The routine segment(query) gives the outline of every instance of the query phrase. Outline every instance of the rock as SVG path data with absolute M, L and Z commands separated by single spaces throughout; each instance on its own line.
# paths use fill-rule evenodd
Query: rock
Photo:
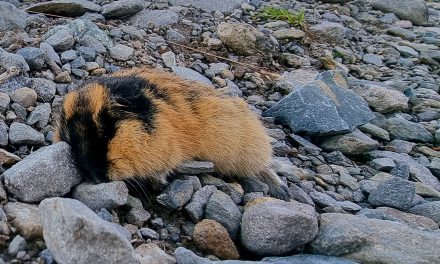
M 92 22 L 88 20 L 77 19 L 65 25 L 57 26 L 48 31 L 44 36 L 44 37 L 48 43 L 50 39 L 55 37 L 53 36 L 61 37 L 69 35 L 75 38 L 80 45 L 88 47 L 93 48 L 99 53 L 107 53 L 105 48 L 109 48 L 113 46 L 113 42 L 109 36 L 97 26 Z M 65 45 L 62 50 L 57 50 L 57 48 L 50 43 L 56 51 L 63 51 L 71 49 L 74 42 L 73 40 L 72 45 Z M 63 34 L 59 35 L 61 31 Z
M 0 32 L 5 32 L 18 29 L 25 29 L 26 25 L 26 13 L 22 11 L 15 6 L 13 4 L 1 1 L 0 4 Z
M 344 172 L 342 172 L 338 173 L 340 174 L 339 179 L 339 183 L 350 188 L 352 190 L 357 190 L 359 187 L 359 185 L 356 179 L 357 178 L 355 178 L 349 174 Z
M 392 170 L 396 166 L 395 162 L 391 159 L 387 158 L 379 158 L 377 159 L 373 159 L 371 162 L 372 167 L 377 170 L 388 172 Z
M 177 66 L 176 57 L 174 52 L 170 51 L 163 53 L 161 56 L 164 63 L 166 67 L 170 68 L 174 66 Z
M 288 66 L 295 67 L 293 68 L 307 67 L 311 66 L 310 60 L 308 60 L 308 59 L 294 54 L 286 53 L 282 53 L 281 56 L 281 60 Z
M 9 167 L 15 164 L 20 161 L 21 161 L 21 158 L 11 153 L 10 153 L 3 149 L 0 149 L 0 165 L 3 166 Z
M 12 101 L 17 103 L 26 108 L 35 105 L 38 96 L 34 89 L 27 88 L 26 87 L 18 89 L 11 93 L 9 95 Z
M 314 203 L 323 208 L 328 208 L 334 211 L 340 211 L 343 209 L 342 208 L 338 201 L 337 201 L 333 198 L 327 194 L 315 191 L 313 191 L 308 194 L 313 201 Z
M 144 10 L 131 17 L 130 21 L 132 25 L 136 27 L 145 29 L 152 25 L 157 27 L 170 25 L 175 24 L 179 21 L 179 14 L 169 10 Z
M 28 245 L 25 239 L 19 235 L 18 235 L 14 237 L 14 238 L 10 243 L 8 249 L 8 254 L 12 256 L 16 256 L 19 251 L 23 251 L 27 250 L 28 246 Z
M 138 264 L 175 264 L 177 260 L 173 257 L 164 252 L 163 250 L 159 248 L 159 246 L 153 243 L 149 243 L 147 244 L 143 244 L 138 247 L 137 247 L 135 251 L 139 258 L 140 263 Z
M 364 209 L 360 211 L 357 215 L 364 216 L 369 218 L 385 220 L 393 221 L 405 224 L 414 228 L 422 230 L 435 230 L 439 228 L 439 225 L 434 221 L 426 217 L 408 213 L 402 212 L 393 208 L 385 207 L 379 207 L 375 209 Z
M 23 203 L 17 202 L 8 202 L 4 207 L 5 212 L 9 220 L 16 229 L 21 236 L 27 239 L 34 239 L 43 237 L 43 229 L 37 205 Z
M 39 48 L 30 47 L 27 47 L 19 49 L 19 50 L 15 53 L 23 57 L 29 66 L 31 70 L 37 71 L 41 71 L 45 65 L 46 63 L 46 55 L 45 51 Z
M 314 264 L 356 264 L 356 262 L 346 259 L 341 258 L 322 255 L 302 254 L 295 255 L 286 257 L 271 257 L 263 258 L 261 262 L 265 262 L 269 264 L 307 264 L 305 263 Z M 321 2 L 332 2 L 332 0 L 327 0 Z
M 379 147 L 379 143 L 366 135 L 359 130 L 354 130 L 356 131 L 343 135 L 331 136 L 326 138 L 322 143 L 321 146 L 325 151 L 340 151 L 346 155 L 361 155 L 366 153 Z
M 119 18 L 124 17 L 131 16 L 137 13 L 143 9 L 143 2 L 140 0 L 119 0 L 103 6 L 102 8 L 102 12 L 101 13 L 107 18 Z
M 411 152 L 416 145 L 416 143 L 406 141 L 397 139 L 396 139 L 387 144 L 385 148 L 385 149 L 389 151 L 400 153 L 404 153 L 407 154 Z
M 32 81 L 32 86 L 31 88 L 35 90 L 37 94 L 37 99 L 43 102 L 51 102 L 51 101 L 55 95 L 56 91 L 56 84 L 52 81 L 46 79 L 40 78 L 34 78 Z
M 31 113 L 26 121 L 27 125 L 32 125 L 36 124 L 37 127 L 41 129 L 45 127 L 48 123 L 51 113 L 51 107 L 49 103 L 43 103 L 45 104 L 38 105 Z
M 193 237 L 194 241 L 199 248 L 215 255 L 222 259 L 237 259 L 240 257 L 238 252 L 226 229 L 222 225 L 215 221 L 206 219 L 196 225 L 194 230 Z
M 362 263 L 372 263 L 376 262 L 387 263 L 402 263 L 406 264 L 423 262 L 428 263 L 435 262 L 440 257 L 440 253 L 435 250 L 440 244 L 440 238 L 437 234 L 429 232 L 417 230 L 402 224 L 393 222 L 374 219 L 370 219 L 346 214 L 330 213 L 321 214 L 320 223 L 320 229 L 317 237 L 310 245 L 313 253 L 344 257 Z
M 185 162 L 181 164 L 177 169 L 176 167 L 176 172 L 182 174 L 194 175 L 206 173 L 210 173 L 214 172 L 214 165 L 212 162 L 200 161 L 188 161 L 190 162 Z
M 142 236 L 142 237 L 147 238 L 158 240 L 159 238 L 159 234 L 155 231 L 149 228 L 142 228 L 139 230 Z
M 31 127 L 27 125 L 22 123 L 15 122 L 11 124 L 9 132 L 9 139 L 11 144 L 20 145 L 28 144 L 31 145 L 39 145 L 44 143 L 45 139 L 43 134 L 35 130 Z
M 392 27 L 387 30 L 388 35 L 389 34 L 395 36 L 400 37 L 404 39 L 412 40 L 416 38 L 417 36 L 415 33 L 407 29 L 400 27 Z
M 418 205 L 415 206 L 411 208 L 410 212 L 414 214 L 424 216 L 431 219 L 440 225 L 440 201 L 435 201 L 433 202 L 429 202 Z
M 50 36 L 45 39 L 46 42 L 55 50 L 59 52 L 69 50 L 72 48 L 75 42 L 73 35 L 66 29 L 62 29 L 57 31 Z
M 206 12 L 214 12 L 216 11 L 224 13 L 230 13 L 241 6 L 245 1 L 243 0 L 226 0 L 219 2 L 220 1 L 210 0 L 169 0 L 169 3 L 174 6 L 192 6 L 201 9 Z
M 175 66 L 171 68 L 174 73 L 179 76 L 189 80 L 196 81 L 200 82 L 206 85 L 213 86 L 210 80 L 204 76 L 197 72 L 189 68 L 179 66 Z
M 213 194 L 209 200 L 205 212 L 205 218 L 213 220 L 219 223 L 225 227 L 228 231 L 232 239 L 236 239 L 239 231 L 240 223 L 242 216 L 240 211 L 235 203 L 229 196 L 222 192 L 217 190 Z
M 241 240 L 244 247 L 251 251 L 260 255 L 281 255 L 302 247 L 307 243 L 312 241 L 318 233 L 318 222 L 314 208 L 312 206 L 293 202 L 276 201 L 263 203 L 252 206 L 245 210 L 242 221 L 241 232 Z
M 367 104 L 364 100 L 348 89 L 347 77 L 340 72 L 332 71 L 328 71 L 318 75 L 315 81 L 304 85 L 297 88 L 279 102 L 264 113 L 263 116 L 269 116 L 274 117 L 291 128 L 295 133 L 300 132 L 305 132 L 309 134 L 320 135 L 336 134 L 351 131 L 357 126 L 365 124 L 374 118 L 372 113 Z
M 60 198 L 50 198 L 42 201 L 39 206 L 40 213 L 43 225 L 44 240 L 47 247 L 53 255 L 55 260 L 59 263 L 106 263 L 110 264 L 115 263 L 138 263 L 135 257 L 133 248 L 130 243 L 113 224 L 103 220 L 90 209 L 78 201 L 72 199 Z
M 48 61 L 52 61 L 58 64 L 59 65 L 61 65 L 60 57 L 59 56 L 55 51 L 52 46 L 45 42 L 41 42 L 40 45 L 40 49 L 41 49 L 46 53 L 47 59 Z
M 99 5 L 96 4 L 91 1 L 81 0 L 55 0 L 53 1 L 38 3 L 33 5 L 26 9 L 26 11 L 30 11 L 37 12 L 62 16 L 74 17 L 83 15 L 87 12 L 100 12 L 101 9 Z
M 133 208 L 127 213 L 126 218 L 127 222 L 138 227 L 142 227 L 145 222 L 149 220 L 151 216 L 147 211 L 142 208 Z
M 73 61 L 78 58 L 78 54 L 77 51 L 73 50 L 69 50 L 61 53 L 61 59 L 62 63 L 67 63 Z
M 187 249 L 182 247 L 178 247 L 174 252 L 174 256 L 176 257 L 177 264 L 212 264 L 212 263 L 209 259 L 203 258 L 200 257 L 196 255 L 191 251 Z
M 419 57 L 419 52 L 410 47 L 397 45 L 393 45 L 394 48 L 405 57 L 415 57 L 415 58 Z
M 398 139 L 419 142 L 429 143 L 434 141 L 434 137 L 423 125 L 409 121 L 401 117 L 395 117 L 387 119 L 387 128 L 386 128 L 390 135 L 394 139 Z
M 64 142 L 60 142 L 50 146 L 42 148 L 34 152 L 21 161 L 4 172 L 5 185 L 9 192 L 22 201 L 27 202 L 38 202 L 48 197 L 61 196 L 67 194 L 71 188 L 75 186 L 81 182 L 81 177 L 72 161 L 70 151 L 70 146 Z
M 285 177 L 291 181 L 294 182 L 299 182 L 300 180 L 299 176 L 294 174 L 296 170 L 297 172 L 297 167 L 295 167 L 291 161 L 286 157 L 273 157 L 272 160 L 271 166 L 277 174 L 278 174 Z
M 20 72 L 20 73 L 29 72 L 30 68 L 23 57 L 19 55 L 11 53 L 6 52 L 5 50 L 0 47 L 0 67 L 1 67 L 7 70 L 13 67 L 19 68 Z
M 408 210 L 411 206 L 414 198 L 415 192 L 415 186 L 412 182 L 396 177 L 394 177 L 380 184 L 377 189 L 370 193 L 368 198 L 368 202 L 374 206 L 386 206 L 391 207 L 402 210 Z
M 172 182 L 156 199 L 158 203 L 171 209 L 178 209 L 185 205 L 191 198 L 194 191 L 193 185 L 190 180 L 181 180 L 177 179 Z
M 372 158 L 391 158 L 394 162 L 399 163 L 399 162 L 406 163 L 409 167 L 411 177 L 414 177 L 418 181 L 432 187 L 438 191 L 440 191 L 440 182 L 429 170 L 429 169 L 422 165 L 418 162 L 411 158 L 409 155 L 405 154 L 396 153 L 388 151 L 373 151 L 369 153 Z
M 223 22 L 217 26 L 217 34 L 219 38 L 225 46 L 229 48 L 239 55 L 252 55 L 258 53 L 258 52 L 269 53 L 273 52 L 278 49 L 278 44 L 273 40 L 253 27 L 249 25 L 244 23 L 232 22 L 227 23 Z
M 379 10 L 386 12 L 390 12 L 396 14 L 400 19 L 412 21 L 415 25 L 423 25 L 428 23 L 429 17 L 429 13 L 428 8 L 424 0 L 420 0 L 377 0 L 373 2 L 373 8 Z
M 359 127 L 360 130 L 365 133 L 369 134 L 374 137 L 387 141 L 391 140 L 390 139 L 389 134 L 386 130 L 379 127 L 373 124 L 369 123 L 368 123 Z
M 362 61 L 368 64 L 372 64 L 375 65 L 379 67 L 383 66 L 383 64 L 382 57 L 378 55 L 372 54 L 365 54 L 362 59 L 364 60 Z
M 130 47 L 120 44 L 116 44 L 116 45 L 110 48 L 109 49 L 109 53 L 112 58 L 121 61 L 126 61 L 130 59 L 134 52 L 134 49 Z
M 118 181 L 113 181 L 113 182 L 97 184 L 85 183 L 81 184 L 74 188 L 73 192 L 72 197 L 80 201 L 86 205 L 93 210 L 98 210 L 102 208 L 111 209 L 127 204 L 128 190 L 124 182 Z
M 207 204 L 212 195 L 217 189 L 214 185 L 208 185 L 196 191 L 192 197 L 190 202 L 185 206 L 185 210 L 192 220 L 192 221 L 196 223 L 202 220 L 204 213 Z
M 9 141 L 8 131 L 8 127 L 4 121 L 2 120 L 0 120 L 0 146 L 7 146 Z
M 408 104 L 409 98 L 405 96 L 402 92 L 395 90 L 389 89 L 381 86 L 375 85 L 368 85 L 361 89 L 355 89 L 355 92 L 363 98 L 368 104 L 371 107 L 378 112 L 383 114 L 404 111 L 408 110 Z
M 302 203 L 308 204 L 312 206 L 316 206 L 315 205 L 313 201 L 307 194 L 304 190 L 294 184 L 291 184 L 289 188 L 289 193 L 295 201 Z
M 347 30 L 342 24 L 331 22 L 325 21 L 323 22 L 318 24 L 311 27 L 310 28 L 311 31 L 314 35 L 327 41 L 330 41 L 338 43 L 342 42 L 345 38 Z
M 273 32 L 273 36 L 277 39 L 300 39 L 304 37 L 305 36 L 305 32 L 304 31 L 291 28 L 287 28 L 285 29 L 280 29 Z
M 0 92 L 0 112 L 4 112 L 8 107 L 10 103 L 10 96 L 6 93 Z

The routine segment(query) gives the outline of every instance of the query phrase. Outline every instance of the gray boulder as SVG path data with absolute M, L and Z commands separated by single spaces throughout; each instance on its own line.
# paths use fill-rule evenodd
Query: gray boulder
M 37 71 L 41 71 L 45 65 L 46 63 L 46 55 L 45 51 L 39 48 L 30 47 L 27 47 L 17 50 L 17 54 L 23 57 L 30 67 L 30 69 Z
M 81 177 L 71 159 L 71 151 L 70 147 L 67 143 L 61 142 L 50 146 L 42 148 L 34 152 L 21 161 L 4 172 L 5 185 L 9 192 L 20 200 L 26 202 L 39 202 L 44 199 L 49 197 L 60 196 L 67 194 L 71 188 L 77 185 L 81 182 Z
M 0 1 L 0 32 L 4 32 L 17 29 L 24 29 L 26 26 L 26 13 L 22 11 L 15 6 L 11 3 Z
M 340 151 L 344 154 L 349 155 L 360 155 L 364 154 L 369 151 L 379 148 L 379 143 L 360 131 L 356 129 L 356 130 L 350 133 L 343 135 L 339 135 L 327 137 L 322 143 L 321 146 L 324 150 L 329 151 Z
M 407 210 L 411 207 L 415 194 L 415 187 L 414 183 L 397 177 L 393 177 L 393 178 L 381 183 L 376 190 L 370 193 L 368 199 L 369 203 L 375 206 L 387 206 L 402 210 Z
M 305 132 L 309 134 L 320 135 L 338 134 L 348 132 L 359 126 L 369 122 L 374 116 L 367 103 L 352 91 L 348 89 L 348 83 L 347 76 L 340 72 L 334 71 L 328 71 L 320 74 L 316 77 L 316 81 L 306 84 L 294 90 L 275 105 L 265 112 L 263 115 L 277 118 L 281 122 L 287 125 L 295 132 Z
M 169 10 L 145 10 L 138 13 L 131 18 L 130 21 L 133 26 L 141 28 L 147 28 L 151 25 L 158 26 L 164 26 L 174 24 L 179 21 L 179 14 Z
M 144 6 L 143 5 L 143 1 L 139 0 L 119 0 L 103 6 L 102 9 L 102 14 L 107 18 L 117 18 L 130 16 L 135 14 L 142 10 Z
M 128 189 L 124 182 L 118 181 L 113 181 L 113 182 L 97 184 L 85 183 L 81 184 L 74 188 L 72 196 L 86 205 L 93 210 L 98 210 L 102 208 L 111 209 L 127 204 L 128 193 Z
M 418 230 L 403 224 L 383 220 L 371 219 L 346 214 L 330 213 L 321 214 L 320 223 L 320 228 L 317 238 L 310 244 L 313 253 L 324 254 L 332 256 L 339 256 L 363 263 L 400 263 L 404 264 L 421 263 L 436 263 L 440 257 L 440 252 L 437 250 L 440 245 L 440 236 L 436 233 Z
M 244 247 L 253 252 L 262 255 L 281 255 L 302 247 L 307 243 L 312 241 L 318 233 L 318 222 L 315 210 L 312 206 L 295 202 L 275 201 L 277 202 L 267 202 L 251 206 L 245 210 L 242 220 L 241 229 L 241 240 Z
M 189 68 L 178 66 L 174 66 L 171 68 L 173 72 L 179 76 L 189 80 L 196 81 L 200 82 L 206 85 L 212 86 L 212 84 L 210 80 L 201 74 Z
M 88 12 L 100 12 L 101 8 L 100 6 L 91 1 L 83 0 L 56 0 L 40 3 L 35 4 L 26 9 L 28 11 L 40 12 L 50 14 L 73 17 L 80 16 Z
M 169 0 L 169 3 L 174 6 L 192 6 L 201 9 L 206 12 L 213 12 L 218 11 L 224 13 L 230 13 L 235 9 L 240 7 L 245 1 L 243 0 L 225 0 L 221 1 L 211 0 Z
M 23 144 L 32 145 L 40 145 L 44 143 L 45 141 L 44 135 L 31 127 L 27 125 L 22 123 L 15 122 L 11 124 L 9 132 L 9 140 L 11 144 L 20 145 L 25 145 Z
M 15 67 L 19 69 L 21 73 L 22 72 L 26 72 L 30 71 L 30 67 L 29 66 L 23 57 L 19 55 L 7 52 L 3 49 L 0 46 L 0 67 L 1 67 L 7 70 L 11 68 L 11 67 Z
M 178 209 L 185 205 L 191 198 L 194 191 L 193 183 L 189 180 L 183 180 L 177 179 L 172 182 L 156 199 L 160 204 L 168 208 L 173 209 Z
M 401 117 L 395 117 L 387 119 L 387 126 L 386 128 L 389 133 L 391 138 L 396 139 L 406 140 L 410 141 L 428 143 L 434 141 L 434 137 L 423 125 L 413 122 L 407 120 Z
M 412 21 L 415 25 L 423 25 L 428 23 L 429 17 L 429 11 L 427 6 L 424 0 L 377 0 L 373 2 L 373 8 L 379 10 L 386 12 L 390 12 L 395 14 L 401 19 L 408 20 Z
M 86 206 L 77 200 L 62 198 L 50 198 L 42 201 L 39 206 L 43 227 L 44 240 L 47 247 L 53 255 L 55 260 L 59 263 L 70 263 L 87 264 L 91 263 L 100 264 L 118 264 L 122 263 L 133 264 L 138 262 L 135 256 L 133 248 L 129 241 L 120 232 L 113 224 L 102 219 Z
M 438 224 L 440 225 L 440 201 L 436 201 L 434 202 L 430 202 L 418 205 L 412 207 L 410 211 L 411 213 L 427 217 L 433 220 Z

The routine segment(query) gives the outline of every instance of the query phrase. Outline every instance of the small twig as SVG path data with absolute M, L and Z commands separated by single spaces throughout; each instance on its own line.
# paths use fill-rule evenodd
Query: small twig
M 20 73 L 20 69 L 14 66 L 12 67 L 10 67 L 7 71 L 0 75 L 0 83 L 1 83 L 7 80 L 8 78 L 19 75 Z

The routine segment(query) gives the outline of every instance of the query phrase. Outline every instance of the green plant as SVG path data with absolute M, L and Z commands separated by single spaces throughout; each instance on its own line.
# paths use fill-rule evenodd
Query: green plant
M 305 10 L 303 9 L 297 12 L 295 12 L 283 8 L 265 7 L 260 11 L 259 16 L 264 19 L 269 20 L 267 19 L 280 20 L 286 21 L 290 24 L 294 26 L 303 26 L 303 25 L 305 18 Z

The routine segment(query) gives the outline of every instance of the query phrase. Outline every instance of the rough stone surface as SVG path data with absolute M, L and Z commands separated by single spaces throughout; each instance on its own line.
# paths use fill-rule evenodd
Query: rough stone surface
M 221 23 L 217 28 L 217 33 L 221 41 L 229 48 L 238 54 L 243 55 L 251 55 L 260 52 L 269 52 L 274 50 L 277 46 L 271 38 L 260 32 L 256 29 L 248 24 L 242 23 Z
M 402 224 L 384 220 L 370 219 L 360 217 L 346 214 L 327 213 L 321 215 L 320 222 L 320 229 L 317 237 L 311 244 L 312 251 L 315 253 L 347 258 L 360 263 L 373 263 L 377 262 L 386 263 L 434 263 L 440 258 L 440 254 L 436 249 L 440 244 L 440 236 L 435 233 L 417 230 Z
M 80 202 L 72 199 L 60 198 L 50 198 L 42 201 L 39 206 L 40 213 L 43 225 L 43 234 L 46 245 L 58 263 L 98 263 L 106 263 L 110 264 L 123 263 L 131 264 L 138 263 L 135 257 L 133 248 L 128 240 L 110 223 L 102 219 L 86 206 Z
M 193 185 L 190 180 L 181 180 L 177 179 L 172 182 L 156 199 L 159 203 L 171 209 L 176 209 L 180 208 L 186 204 L 191 198 L 194 191 Z
M 135 14 L 143 9 L 143 2 L 140 0 L 119 0 L 103 6 L 102 9 L 102 14 L 107 18 L 117 18 L 130 16 Z
M 252 206 L 245 210 L 242 221 L 241 232 L 241 239 L 242 243 L 248 250 L 261 255 L 278 255 L 285 254 L 295 249 L 300 248 L 314 239 L 318 232 L 318 222 L 314 208 L 312 206 L 293 202 L 286 202 L 281 201 L 277 202 L 271 202 L 263 203 Z
M 34 239 L 43 237 L 43 229 L 37 205 L 23 203 L 17 202 L 9 202 L 4 206 L 4 210 L 9 220 L 16 229 L 21 236 L 27 239 Z
M 192 221 L 196 223 L 202 220 L 206 206 L 208 202 L 212 195 L 217 189 L 214 185 L 208 185 L 196 191 L 192 197 L 190 202 L 185 206 L 185 210 L 192 220 Z
M 136 248 L 135 252 L 139 257 L 139 264 L 174 264 L 176 263 L 176 259 L 165 252 L 157 245 L 153 243 L 149 243 L 147 244 L 143 244 Z
M 35 90 L 25 87 L 16 90 L 9 94 L 10 97 L 12 101 L 17 103 L 26 108 L 35 105 L 38 96 Z
M 0 4 L 0 31 L 3 32 L 11 30 L 20 29 L 24 29 L 26 26 L 26 13 L 22 11 L 15 6 L 11 3 L 9 3 L 1 1 Z
M 369 105 L 378 112 L 383 113 L 389 113 L 407 110 L 409 98 L 405 96 L 402 92 L 395 90 L 389 89 L 381 86 L 375 85 L 369 85 L 365 87 L 367 89 L 355 89 L 356 93 L 360 95 Z
M 419 205 L 412 207 L 410 211 L 411 213 L 427 217 L 435 221 L 436 223 L 440 225 L 440 201 L 436 201 L 434 202 L 430 202 Z
M 128 189 L 124 182 L 118 181 L 113 182 L 96 184 L 85 183 L 81 184 L 74 188 L 72 196 L 86 205 L 93 210 L 98 210 L 102 208 L 111 209 L 127 204 L 128 193 Z
M 317 134 L 321 135 L 343 133 L 354 129 L 355 127 L 366 123 L 373 119 L 373 115 L 367 104 L 364 100 L 348 89 L 347 80 L 345 76 L 338 72 L 330 71 L 317 75 L 317 81 L 312 82 L 298 88 L 284 98 L 274 106 L 264 113 L 264 116 L 272 116 L 278 119 L 283 123 L 288 125 L 295 132 L 305 132 L 311 134 Z
M 158 26 L 164 26 L 174 24 L 179 21 L 179 15 L 173 11 L 167 10 L 145 10 L 140 12 L 133 16 L 130 20 L 132 25 L 141 28 L 147 28 L 151 25 Z
M 210 80 L 204 76 L 197 72 L 191 69 L 184 67 L 178 66 L 174 66 L 173 68 L 172 66 L 172 71 L 179 76 L 187 79 L 200 82 L 207 85 L 212 86 L 212 84 Z
M 9 139 L 11 144 L 22 145 L 24 144 L 35 145 L 43 144 L 45 141 L 44 135 L 31 127 L 27 125 L 22 123 L 15 122 L 11 124 L 9 132 Z
M 198 247 L 219 257 L 223 259 L 239 259 L 239 254 L 226 229 L 222 225 L 215 221 L 206 219 L 196 225 L 193 234 L 193 238 Z
M 387 119 L 387 130 L 390 134 L 391 138 L 396 139 L 406 140 L 418 142 L 433 142 L 434 138 L 432 134 L 425 128 L 420 124 L 409 121 L 401 117 L 396 117 Z
M 415 25 L 423 25 L 428 23 L 429 17 L 429 13 L 428 8 L 424 0 L 377 0 L 373 2 L 373 8 L 386 12 L 390 12 L 396 14 L 399 18 L 412 21 Z
M 44 13 L 57 15 L 74 17 L 83 15 L 87 12 L 99 12 L 101 8 L 96 4 L 91 1 L 81 0 L 56 0 L 52 1 L 39 3 L 33 5 L 26 10 L 29 11 L 40 12 Z
M 118 44 L 110 48 L 109 49 L 109 53 L 111 57 L 117 60 L 121 61 L 125 61 L 129 60 L 132 55 L 133 55 L 134 49 L 130 47 L 120 44 Z
M 17 50 L 17 54 L 23 57 L 29 66 L 31 70 L 40 71 L 42 70 L 46 63 L 46 55 L 45 53 L 42 49 L 38 48 L 30 47 L 27 47 Z
M 321 146 L 324 150 L 329 151 L 340 151 L 344 154 L 349 155 L 360 155 L 375 149 L 379 147 L 379 142 L 372 139 L 360 131 L 358 130 L 354 130 L 356 131 L 343 135 L 332 136 L 327 138 L 322 142 Z
M 237 237 L 239 229 L 242 216 L 240 211 L 234 201 L 229 196 L 222 192 L 217 190 L 213 194 L 209 200 L 206 209 L 205 214 L 205 218 L 213 220 L 223 225 L 228 231 L 232 239 L 234 239 Z
M 18 68 L 21 72 L 28 72 L 30 69 L 30 67 L 22 56 L 12 53 L 7 52 L 3 49 L 0 46 L 0 67 L 7 69 L 14 67 Z
M 169 1 L 171 5 L 180 6 L 193 6 L 207 12 L 213 12 L 218 11 L 224 13 L 229 13 L 233 11 L 234 9 L 238 8 L 242 5 L 241 4 L 245 2 L 244 0 L 226 0 L 222 1 L 208 0 L 171 0 Z
M 41 149 L 34 152 L 30 155 L 4 172 L 5 185 L 9 192 L 22 201 L 27 202 L 39 202 L 45 198 L 64 195 L 70 191 L 70 189 L 80 183 L 81 178 L 76 168 L 71 160 L 70 151 L 70 146 L 62 142 Z

